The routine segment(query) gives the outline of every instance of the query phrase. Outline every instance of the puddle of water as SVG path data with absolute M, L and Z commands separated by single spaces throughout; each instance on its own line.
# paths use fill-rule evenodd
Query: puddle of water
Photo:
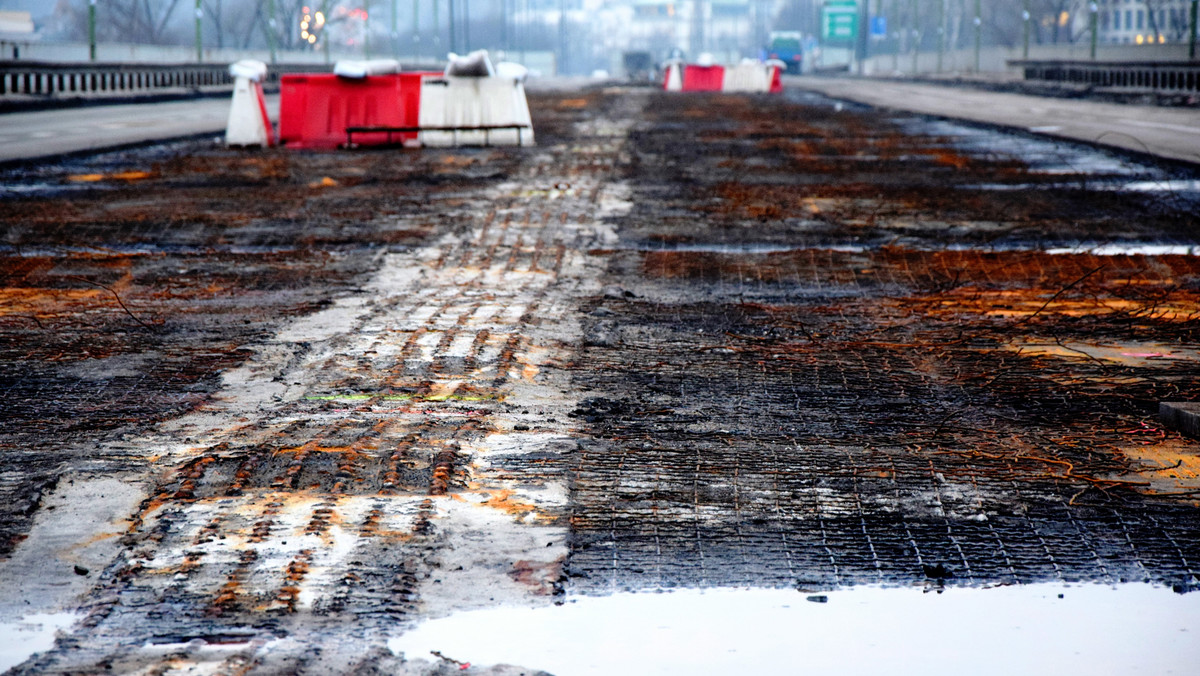
M 1153 674 L 1193 674 L 1200 661 L 1200 594 L 1176 594 L 1165 588 L 1136 584 L 1118 586 L 1038 584 L 992 588 L 951 588 L 940 594 L 913 588 L 857 588 L 812 595 L 792 590 L 749 589 L 682 590 L 669 593 L 626 593 L 605 597 L 581 597 L 559 607 L 490 609 L 466 612 L 427 622 L 388 643 L 391 650 L 408 658 L 436 661 L 430 651 L 476 665 L 509 664 L 565 676 L 592 674 L 720 674 L 743 673 L 943 674 L 1003 675 L 1040 673 Z
M 1075 247 L 1051 248 L 1045 252 L 1052 255 L 1065 255 L 1090 254 L 1100 256 L 1115 256 L 1138 255 L 1156 256 L 1171 255 L 1200 255 L 1200 245 L 1156 244 L 1129 244 L 1109 243 L 1111 244 L 1083 245 Z
M 1022 252 L 1044 252 L 1051 255 L 1077 255 L 1118 256 L 1135 255 L 1158 256 L 1171 255 L 1200 256 L 1200 245 L 1188 244 L 1122 243 L 1105 243 L 1086 242 L 1070 246 L 1045 248 L 1021 243 L 1000 243 L 984 246 L 969 244 L 952 244 L 942 247 L 923 246 L 919 243 L 906 243 L 905 248 L 922 251 L 948 250 L 953 251 Z M 715 243 L 696 242 L 692 243 L 652 244 L 633 245 L 629 250 L 644 252 L 689 252 L 737 255 L 742 254 L 764 254 L 787 253 L 799 251 L 829 251 L 851 253 L 863 253 L 881 250 L 881 245 L 841 244 L 823 244 L 811 246 L 803 246 L 766 243 Z
M 1127 183 L 1119 187 L 1123 190 L 1138 192 L 1200 192 L 1200 180 L 1168 179 L 1159 180 L 1139 181 Z
M 25 661 L 33 655 L 50 649 L 54 644 L 57 632 L 66 630 L 82 617 L 69 613 L 52 613 L 50 614 L 32 614 L 15 621 L 0 623 L 0 672 L 3 672 Z
M 872 247 L 861 245 L 839 245 L 821 244 L 817 246 L 801 246 L 766 243 L 745 242 L 731 243 L 686 243 L 656 244 L 639 246 L 632 250 L 648 252 L 687 252 L 729 254 L 767 254 L 814 250 L 860 253 L 872 250 Z

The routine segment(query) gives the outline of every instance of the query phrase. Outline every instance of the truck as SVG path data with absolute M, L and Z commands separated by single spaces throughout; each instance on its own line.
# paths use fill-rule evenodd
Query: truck
M 795 31 L 774 31 L 769 34 L 768 45 L 766 51 L 767 58 L 780 60 L 786 64 L 785 71 L 790 74 L 800 74 L 803 58 L 803 36 L 801 32 Z

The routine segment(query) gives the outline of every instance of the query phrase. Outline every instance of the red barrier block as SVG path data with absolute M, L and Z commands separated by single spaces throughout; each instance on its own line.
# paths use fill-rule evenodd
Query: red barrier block
M 351 79 L 329 74 L 282 75 L 281 80 L 281 96 L 279 126 L 280 142 L 294 148 L 334 148 L 346 143 L 346 128 L 351 126 L 418 127 L 422 78 L 441 75 L 437 73 L 414 72 L 373 76 L 360 79 Z M 383 144 L 389 140 L 385 133 L 357 133 L 354 140 L 359 145 Z M 415 140 L 417 133 L 393 133 L 391 142 Z
M 702 66 L 689 64 L 684 67 L 682 82 L 682 91 L 722 91 L 724 78 L 724 66 Z

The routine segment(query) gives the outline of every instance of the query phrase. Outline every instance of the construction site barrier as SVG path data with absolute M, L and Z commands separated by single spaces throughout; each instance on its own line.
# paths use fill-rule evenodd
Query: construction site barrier
M 261 82 L 266 79 L 268 72 L 266 64 L 255 60 L 243 60 L 232 64 L 229 68 L 230 75 L 235 78 L 235 86 L 228 119 L 225 142 L 231 146 L 270 146 L 273 142 L 272 126 L 267 111 Z
M 668 63 L 663 88 L 668 91 L 777 93 L 782 91 L 781 69 L 776 62 L 750 62 L 732 66 L 689 64 L 678 62 Z
M 467 76 L 461 77 L 426 78 L 422 83 L 419 124 L 423 129 L 418 136 L 422 146 L 447 147 L 477 145 L 530 145 L 534 143 L 531 118 L 522 81 L 518 78 L 498 76 L 483 77 Z
M 332 75 L 291 75 L 281 78 L 280 143 L 299 148 L 333 148 L 344 144 L 356 146 L 397 144 L 447 147 L 473 145 L 532 145 L 534 141 L 531 118 L 524 89 L 525 69 L 500 63 L 494 70 L 483 51 L 460 57 L 453 55 L 445 73 L 417 72 L 373 75 L 370 65 L 338 66 L 341 72 L 354 72 L 355 78 Z
M 296 148 L 335 148 L 345 143 L 348 128 L 410 128 L 419 126 L 419 112 L 423 77 L 440 77 L 440 74 L 415 72 L 348 78 L 330 74 L 285 75 L 281 80 L 279 128 L 280 143 Z M 365 145 L 391 143 L 397 138 L 394 134 L 382 132 L 362 132 L 356 142 Z M 402 142 L 416 142 L 416 132 L 402 132 L 399 137 Z

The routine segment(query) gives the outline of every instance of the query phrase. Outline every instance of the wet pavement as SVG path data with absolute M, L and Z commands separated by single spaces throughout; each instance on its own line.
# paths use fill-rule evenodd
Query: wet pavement
M 787 86 L 873 106 L 1006 127 L 1045 136 L 1079 141 L 1157 158 L 1166 158 L 1192 165 L 1200 164 L 1200 116 L 1194 96 L 1178 106 L 1111 102 L 1105 93 L 1078 91 L 1061 91 L 1061 98 L 990 90 L 987 77 L 974 82 L 966 80 L 961 87 L 948 83 L 915 82 L 901 79 L 870 79 L 843 77 L 787 77 Z
M 472 653 L 473 624 L 415 648 L 421 621 L 499 611 L 489 622 L 514 624 L 503 608 L 600 608 L 598 597 L 671 589 L 655 612 L 679 624 L 694 590 L 759 589 L 837 604 L 849 593 L 956 599 L 940 609 L 950 623 L 1018 590 L 1137 583 L 1130 604 L 1091 602 L 1123 613 L 1160 606 L 1171 631 L 1200 628 L 1193 590 L 1200 586 L 1200 443 L 1162 426 L 1157 403 L 1196 400 L 1200 371 L 1200 267 L 1196 175 L 1074 145 L 846 105 L 797 91 L 785 97 L 694 96 L 618 88 L 531 94 L 539 148 L 238 153 L 196 140 L 9 172 L 0 177 L 0 416 L 0 611 L 5 635 L 36 636 L 16 673 L 457 673 L 466 661 L 473 673 L 589 672 L 527 651 Z M 738 611 L 765 621 L 806 623 L 751 604 Z M 652 650 L 625 673 L 667 673 Z M 615 616 L 597 611 L 573 633 L 576 640 Z

